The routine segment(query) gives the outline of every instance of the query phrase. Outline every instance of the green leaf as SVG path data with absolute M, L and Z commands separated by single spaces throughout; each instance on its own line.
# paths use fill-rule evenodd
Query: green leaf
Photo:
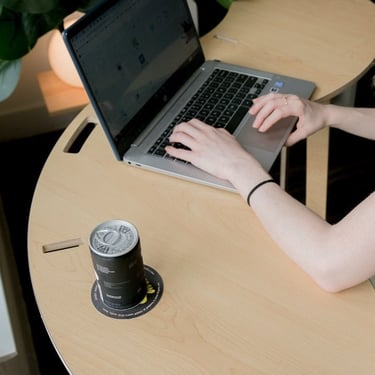
M 18 83 L 20 75 L 21 65 L 21 61 L 19 58 L 18 60 L 8 61 L 4 61 L 0 60 L 0 102 L 8 98 L 12 94 Z
M 80 0 L 78 7 L 78 11 L 79 10 L 85 13 L 97 5 L 102 1 L 100 0 Z
M 70 0 L 31 0 L 0 0 L 0 59 L 5 60 L 11 60 L 19 58 L 28 53 L 35 45 L 39 37 L 51 30 L 59 27 L 62 23 L 65 17 L 69 15 L 78 9 L 84 11 L 91 8 L 100 2 L 100 0 L 78 0 L 74 1 Z M 35 13 L 36 10 L 48 9 L 48 12 Z M 30 11 L 19 11 L 14 9 L 29 9 Z M 41 6 L 37 9 L 37 3 Z M 5 5 L 12 7 L 8 9 Z M 54 7 L 47 6 L 47 3 Z
M 16 12 L 23 13 L 40 14 L 49 12 L 54 9 L 61 8 L 68 10 L 71 13 L 76 10 L 79 10 L 85 12 L 104 0 L 0 0 L 0 10 L 2 6 L 3 7 L 10 9 Z
M 21 14 L 15 12 L 5 8 L 2 8 L 2 11 L 0 15 L 0 59 L 5 60 L 12 60 L 20 57 L 24 54 L 28 52 L 28 50 L 32 48 L 32 46 L 29 47 L 29 42 L 28 37 L 25 33 Z
M 224 8 L 229 9 L 231 5 L 233 0 L 217 0 L 218 3 L 224 7 Z
M 34 14 L 39 13 L 44 13 L 48 12 L 57 7 L 60 1 L 58 0 L 0 0 L 0 6 L 3 6 L 14 11 Z
M 4 8 L 3 7 L 0 17 L 0 59 L 5 60 L 13 60 L 21 57 L 28 53 L 35 45 L 39 37 L 40 37 L 49 31 L 59 26 L 65 17 L 71 13 L 71 9 L 57 8 L 45 14 L 20 13 Z

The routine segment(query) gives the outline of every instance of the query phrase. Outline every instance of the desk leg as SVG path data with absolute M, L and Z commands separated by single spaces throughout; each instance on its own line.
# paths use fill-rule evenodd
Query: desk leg
M 325 128 L 310 137 L 307 140 L 306 171 L 306 206 L 311 209 L 323 218 L 326 218 L 327 193 L 328 179 L 328 167 L 329 145 L 329 128 Z
M 326 219 L 327 211 L 328 176 L 329 156 L 329 128 L 325 128 L 307 139 L 306 166 L 306 205 L 323 218 Z M 353 107 L 355 102 L 357 84 L 354 84 L 346 89 L 331 101 L 332 104 Z
M 280 153 L 280 186 L 284 191 L 286 188 L 287 170 L 288 152 L 287 148 L 284 146 L 283 146 Z

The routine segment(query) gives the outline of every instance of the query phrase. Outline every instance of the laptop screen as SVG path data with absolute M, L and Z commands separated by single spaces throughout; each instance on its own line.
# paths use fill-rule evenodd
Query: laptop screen
M 105 2 L 91 13 L 86 15 L 65 31 L 64 38 L 97 114 L 116 146 L 120 157 L 134 139 L 169 100 L 187 79 L 202 63 L 204 58 L 188 7 L 185 0 L 118 0 Z

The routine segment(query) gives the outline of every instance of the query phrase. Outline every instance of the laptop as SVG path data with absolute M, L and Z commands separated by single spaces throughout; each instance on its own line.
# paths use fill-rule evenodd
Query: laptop
M 164 150 L 173 127 L 180 122 L 196 118 L 216 127 L 224 127 L 235 136 L 241 145 L 258 159 L 265 170 L 270 170 L 295 123 L 297 118 L 284 119 L 266 133 L 261 133 L 251 127 L 253 118 L 248 112 L 254 98 L 269 92 L 283 92 L 309 98 L 315 87 L 314 83 L 303 80 L 225 63 L 220 61 L 206 61 L 194 23 L 186 0 L 107 0 L 96 7 L 63 32 L 63 38 L 101 125 L 117 159 L 134 166 L 222 189 L 234 191 L 234 187 L 229 182 L 216 178 L 186 162 L 171 158 Z

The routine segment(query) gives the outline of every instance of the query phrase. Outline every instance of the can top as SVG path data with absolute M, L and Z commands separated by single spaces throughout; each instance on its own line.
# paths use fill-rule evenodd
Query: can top
M 116 257 L 130 252 L 136 245 L 139 239 L 137 229 L 131 223 L 121 220 L 111 220 L 102 223 L 95 227 L 89 238 L 89 245 L 91 250 L 97 254 L 104 257 Z

